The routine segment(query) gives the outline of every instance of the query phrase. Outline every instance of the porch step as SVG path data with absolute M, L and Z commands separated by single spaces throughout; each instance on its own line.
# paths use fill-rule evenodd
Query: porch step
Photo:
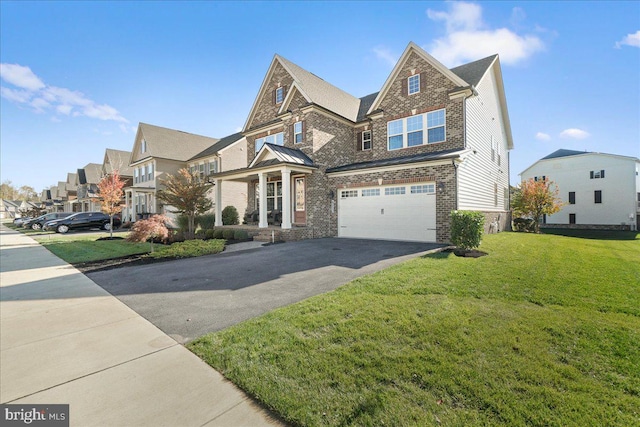
M 268 242 L 279 242 L 283 241 L 281 231 L 277 230 L 270 230 L 261 230 L 258 234 L 253 236 L 253 241 Z

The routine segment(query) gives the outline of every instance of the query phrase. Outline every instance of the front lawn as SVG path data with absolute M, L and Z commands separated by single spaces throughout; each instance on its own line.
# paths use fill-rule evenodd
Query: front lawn
M 469 425 L 538 426 L 640 425 L 640 235 L 628 234 L 631 238 L 618 240 L 512 233 L 485 236 L 481 249 L 490 255 L 476 259 L 458 257 L 446 252 L 415 259 L 355 281 L 331 293 L 318 296 L 191 342 L 188 348 L 292 424 L 310 426 L 381 425 Z
M 71 264 L 118 258 L 132 255 L 149 253 L 150 248 L 149 243 L 136 243 L 128 242 L 122 239 L 110 240 L 97 240 L 96 235 L 48 235 L 35 238 L 38 242 L 58 257 Z

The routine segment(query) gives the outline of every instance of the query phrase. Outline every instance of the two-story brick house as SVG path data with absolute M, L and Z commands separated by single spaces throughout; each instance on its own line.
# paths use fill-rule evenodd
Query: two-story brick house
M 278 55 L 272 60 L 243 130 L 247 143 L 247 167 L 213 174 L 219 190 L 230 182 L 248 183 L 248 211 L 259 209 L 259 228 L 267 227 L 267 219 L 275 210 L 282 215 L 281 226 L 284 239 L 294 239 L 333 236 L 446 242 L 450 239 L 449 216 L 453 209 L 482 210 L 491 222 L 499 221 L 503 230 L 508 224 L 509 152 L 513 145 L 498 55 L 451 69 L 447 68 L 415 44 L 410 43 L 379 92 L 358 99 Z

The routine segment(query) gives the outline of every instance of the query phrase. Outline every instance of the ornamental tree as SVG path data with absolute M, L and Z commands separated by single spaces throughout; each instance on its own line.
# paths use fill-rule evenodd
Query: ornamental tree
M 158 239 L 163 240 L 168 238 L 168 231 L 166 224 L 169 220 L 165 215 L 161 215 L 154 215 L 145 220 L 139 220 L 135 222 L 131 229 L 131 232 L 127 238 L 127 241 L 136 242 L 141 242 L 150 241 L 152 253 L 154 251 L 153 240 Z
M 112 238 L 113 230 L 113 216 L 121 212 L 122 210 L 122 198 L 125 181 L 120 179 L 120 175 L 116 169 L 112 173 L 102 178 L 98 184 L 99 196 L 101 203 L 101 211 L 110 217 L 110 238 Z
M 158 199 L 169 205 L 173 206 L 176 210 L 171 212 L 185 215 L 188 219 L 188 235 L 191 240 L 194 236 L 195 226 L 195 219 L 197 215 L 202 214 L 210 210 L 213 204 L 207 193 L 210 187 L 207 183 L 199 179 L 197 175 L 189 172 L 186 168 L 182 168 L 174 175 L 168 175 L 166 179 L 162 180 L 164 188 L 158 191 L 156 195 Z
M 558 197 L 559 189 L 555 183 L 546 179 L 540 180 L 528 179 L 530 180 L 523 181 L 513 195 L 512 206 L 515 215 L 522 217 L 529 217 L 533 219 L 533 224 L 534 232 L 539 233 L 539 225 L 543 215 L 550 215 L 559 212 L 563 205 L 562 200 Z

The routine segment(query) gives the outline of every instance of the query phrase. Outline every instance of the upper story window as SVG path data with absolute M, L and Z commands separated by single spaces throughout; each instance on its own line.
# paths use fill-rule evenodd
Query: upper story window
M 540 181 L 546 181 L 547 177 L 543 175 L 544 176 L 538 176 L 534 177 L 534 180 L 535 182 Z
M 388 122 L 387 130 L 388 138 L 388 150 L 393 150 L 415 146 L 445 141 L 446 130 L 445 119 L 445 108 L 428 113 L 412 116 Z
M 283 133 L 284 132 L 280 132 L 280 133 L 269 135 L 265 137 L 256 139 L 255 144 L 255 153 L 259 152 L 262 147 L 265 143 L 268 143 L 281 146 L 284 144 Z
M 420 74 L 418 74 L 408 77 L 408 94 L 410 95 L 421 92 L 420 91 Z
M 295 144 L 302 143 L 303 141 L 303 122 L 299 121 L 295 122 L 293 127 L 294 141 Z
M 568 195 L 569 204 L 574 204 L 576 203 L 576 199 L 575 192 L 569 192 Z
M 601 170 L 597 171 L 590 171 L 590 179 L 596 179 L 605 178 L 605 170 Z
M 276 88 L 274 97 L 275 101 L 275 104 L 279 104 L 283 102 L 284 98 L 284 87 L 279 87 L 277 88 Z
M 598 190 L 594 191 L 594 203 L 599 204 L 603 203 L 602 202 L 602 192 L 601 190 Z
M 218 162 L 214 159 L 215 160 L 210 160 L 209 165 L 209 174 L 218 173 Z
M 147 150 L 147 146 L 146 141 L 147 140 L 143 139 L 141 141 L 141 147 L 140 149 L 141 153 L 145 153 Z
M 139 181 L 139 173 L 138 168 L 134 168 L 134 183 L 138 183 Z
M 363 131 L 362 134 L 362 150 L 370 150 L 372 147 L 372 132 L 373 131 L 369 130 L 367 131 Z
M 201 180 L 203 180 L 205 177 L 205 165 L 206 164 L 202 163 L 198 165 L 198 175 Z

